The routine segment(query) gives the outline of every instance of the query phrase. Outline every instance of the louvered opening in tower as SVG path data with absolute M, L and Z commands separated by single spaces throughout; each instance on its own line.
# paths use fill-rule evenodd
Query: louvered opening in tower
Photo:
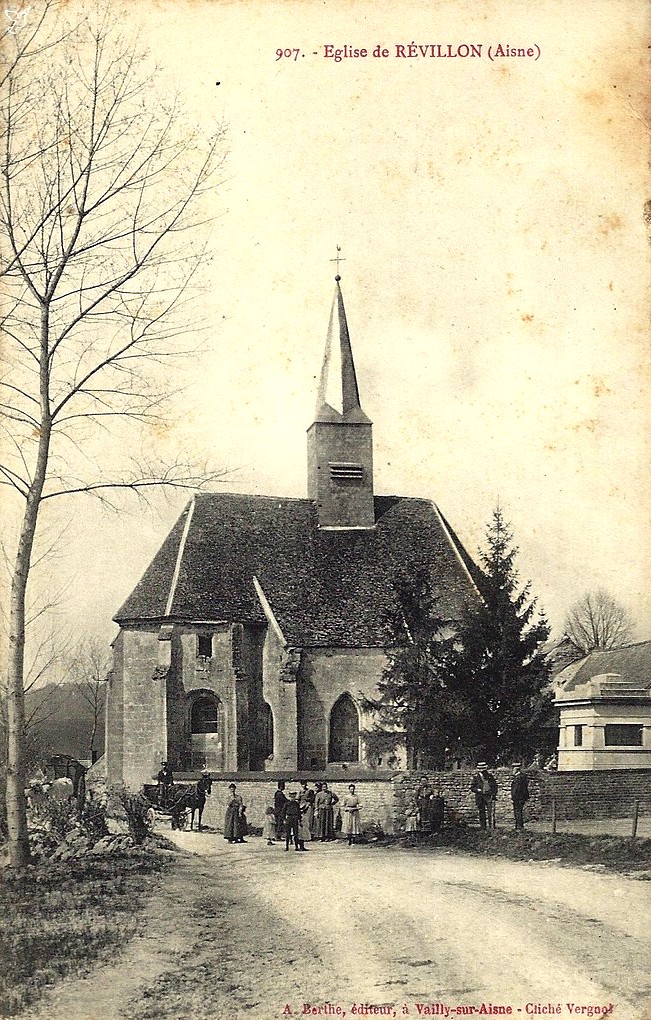
M 364 472 L 363 466 L 358 463 L 330 463 L 329 466 L 331 480 L 339 484 L 359 484 L 363 482 Z

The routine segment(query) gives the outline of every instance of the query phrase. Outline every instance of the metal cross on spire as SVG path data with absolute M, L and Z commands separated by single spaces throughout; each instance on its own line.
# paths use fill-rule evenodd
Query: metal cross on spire
M 336 262 L 337 272 L 336 280 L 340 280 L 339 271 L 339 265 L 341 261 L 345 261 L 345 259 L 340 256 L 341 249 L 339 245 L 336 246 L 337 255 L 335 259 L 329 260 L 332 262 Z

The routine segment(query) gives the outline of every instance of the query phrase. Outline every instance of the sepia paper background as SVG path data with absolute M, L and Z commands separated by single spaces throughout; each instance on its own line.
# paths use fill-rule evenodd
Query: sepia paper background
M 363 406 L 374 424 L 375 492 L 434 498 L 473 556 L 498 499 L 513 528 L 521 569 L 559 637 L 568 605 L 586 591 L 603 585 L 633 611 L 639 639 L 651 637 L 649 506 L 651 421 L 647 238 L 643 207 L 649 195 L 649 8 L 644 0 L 453 2 L 288 2 L 193 0 L 116 2 L 115 19 L 148 46 L 163 94 L 178 90 L 189 124 L 210 133 L 222 120 L 228 125 L 228 161 L 210 204 L 215 220 L 197 317 L 208 333 L 202 349 L 178 371 L 179 394 L 168 428 L 135 439 L 227 470 L 225 490 L 304 497 L 306 486 L 305 430 L 311 422 L 332 294 L 337 245 L 342 248 L 341 278 Z M 108 514 L 86 496 L 61 509 L 47 527 L 66 526 L 65 541 L 35 583 L 66 591 L 56 610 L 61 629 L 77 638 L 93 634 L 109 642 L 116 631 L 110 619 L 139 578 L 188 498 L 178 493 L 146 507 L 125 501 L 121 514 Z M 401 58 L 395 45 L 482 45 L 482 58 Z M 367 48 L 369 57 L 335 61 L 324 56 L 324 46 Z M 499 44 L 535 49 L 539 57 L 488 57 Z M 107 441 L 95 453 L 107 466 L 121 455 Z M 275 57 L 284 48 L 300 50 L 299 59 Z M 387 59 L 370 56 L 377 45 L 390 50 Z
M 649 426 L 648 259 L 643 211 L 648 182 L 648 7 L 642 0 L 615 0 L 472 3 L 298 3 L 143 0 L 113 9 L 126 31 L 137 29 L 159 67 L 158 90 L 179 90 L 188 123 L 210 132 L 217 121 L 228 125 L 228 157 L 224 178 L 211 199 L 213 252 L 198 313 L 208 337 L 201 355 L 188 359 L 172 426 L 146 439 L 230 470 L 225 489 L 270 494 L 305 495 L 305 429 L 310 425 L 333 285 L 336 245 L 342 248 L 341 276 L 363 404 L 374 424 L 376 492 L 433 497 L 474 556 L 492 509 L 499 499 L 514 530 L 523 581 L 529 579 L 558 636 L 568 604 L 601 584 L 629 606 L 638 622 L 638 638 L 649 637 Z M 126 503 L 124 515 L 108 516 L 86 498 L 58 512 L 69 521 L 64 554 L 47 570 L 70 583 L 61 622 L 112 638 L 111 616 L 139 577 L 186 500 L 178 494 L 148 510 Z M 481 44 L 482 58 L 398 58 L 394 48 L 411 44 Z M 327 45 L 368 48 L 367 59 L 327 59 Z M 540 57 L 487 57 L 498 46 L 539 48 Z M 300 48 L 301 57 L 276 60 L 277 48 Z M 391 51 L 389 59 L 370 56 L 377 44 Z

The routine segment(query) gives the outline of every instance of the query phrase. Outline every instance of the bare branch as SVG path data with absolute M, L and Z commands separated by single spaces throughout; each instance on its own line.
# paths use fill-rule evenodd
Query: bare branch
M 24 798 L 25 756 L 24 691 L 30 683 L 24 659 L 27 593 L 40 510 L 45 500 L 86 492 L 112 508 L 115 492 L 130 491 L 142 499 L 156 489 L 202 489 L 220 480 L 225 473 L 178 462 L 157 467 L 137 465 L 102 476 L 93 453 L 92 435 L 100 432 L 120 443 L 119 423 L 156 421 L 174 390 L 163 377 L 160 363 L 189 345 L 178 340 L 196 328 L 184 308 L 207 256 L 209 217 L 205 200 L 218 183 L 223 159 L 224 128 L 192 130 L 177 101 L 155 93 L 155 67 L 134 41 L 121 38 L 108 0 L 103 12 L 73 21 L 67 4 L 44 0 L 40 14 L 3 42 L 0 69 L 0 243 L 3 255 L 2 357 L 8 368 L 2 396 L 6 420 L 0 483 L 13 488 L 25 499 L 12 574 L 7 709 L 9 748 L 11 861 L 16 868 L 28 863 L 28 846 Z M 31 619 L 45 619 L 53 607 L 46 602 Z
M 604 588 L 598 588 L 593 592 L 589 592 L 582 596 L 569 610 L 564 623 L 564 630 L 568 637 L 586 654 L 594 650 L 613 648 L 630 643 L 634 636 L 635 628 L 635 621 L 630 611 Z

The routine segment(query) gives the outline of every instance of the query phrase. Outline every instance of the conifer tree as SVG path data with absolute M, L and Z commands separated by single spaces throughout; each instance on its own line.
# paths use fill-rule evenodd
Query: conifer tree
M 545 744 L 545 723 L 550 722 L 552 697 L 547 690 L 549 669 L 542 648 L 549 635 L 549 624 L 531 594 L 531 581 L 520 587 L 516 565 L 517 550 L 510 527 L 499 506 L 494 511 L 486 532 L 486 549 L 480 553 L 482 601 L 466 611 L 459 630 L 456 661 L 450 683 L 458 699 L 463 699 L 468 706 L 469 718 L 457 735 L 457 744 L 466 756 L 484 757 L 491 761 L 507 762 L 510 757 L 530 757 Z
M 396 611 L 386 619 L 388 643 L 387 663 L 378 686 L 378 699 L 366 699 L 365 707 L 376 712 L 376 722 L 372 729 L 364 732 L 367 757 L 385 759 L 400 747 L 406 748 L 408 768 L 441 767 L 444 763 L 446 750 L 452 733 L 458 732 L 466 713 L 464 701 L 449 685 L 456 655 L 454 629 L 438 615 L 428 572 L 424 571 L 411 578 L 403 578 L 398 582 Z

